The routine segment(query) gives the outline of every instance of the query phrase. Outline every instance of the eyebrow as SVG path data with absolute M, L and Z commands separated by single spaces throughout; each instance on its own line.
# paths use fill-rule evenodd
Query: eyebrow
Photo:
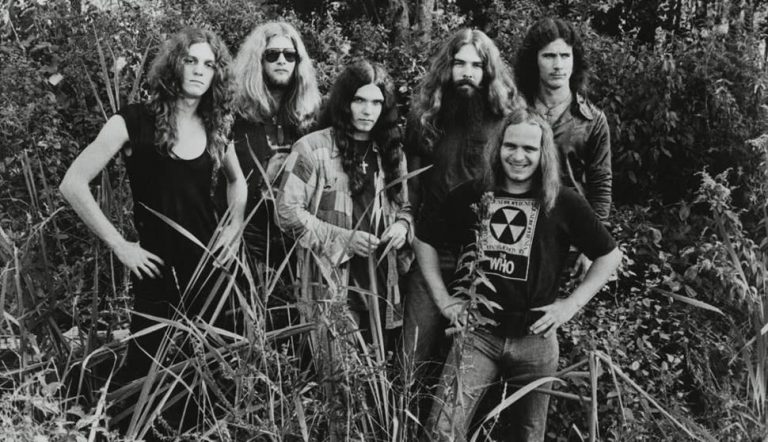
M 368 99 L 362 96 L 358 95 L 354 95 L 353 98 L 354 99 L 358 99 L 363 100 L 376 102 L 380 101 L 382 102 L 385 100 L 382 98 L 377 98 L 368 100 Z

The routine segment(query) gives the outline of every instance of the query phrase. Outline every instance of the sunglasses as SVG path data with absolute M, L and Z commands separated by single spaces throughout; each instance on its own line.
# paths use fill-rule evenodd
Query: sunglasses
M 264 51 L 263 57 L 267 62 L 272 63 L 277 62 L 281 53 L 287 63 L 293 63 L 297 61 L 299 57 L 296 51 L 292 49 L 268 49 Z

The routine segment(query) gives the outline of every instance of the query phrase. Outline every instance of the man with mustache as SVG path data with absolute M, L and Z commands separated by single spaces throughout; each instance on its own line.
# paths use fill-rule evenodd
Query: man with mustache
M 409 171 L 432 165 L 430 169 L 411 180 L 411 201 L 418 209 L 418 219 L 432 219 L 441 215 L 439 208 L 450 190 L 459 184 L 479 177 L 483 169 L 484 148 L 489 136 L 512 110 L 523 106 L 518 97 L 511 72 L 502 60 L 498 49 L 489 37 L 479 30 L 461 29 L 445 41 L 432 59 L 430 68 L 418 86 L 407 129 L 405 149 L 408 155 Z M 417 369 L 416 379 L 428 385 L 430 377 L 425 375 L 439 368 L 442 362 L 441 350 L 447 350 L 445 331 L 448 324 L 430 293 L 421 271 L 415 267 L 409 275 L 406 288 L 403 339 L 406 371 L 412 367 Z M 454 272 L 456 257 L 448 248 L 437 244 L 439 266 L 447 280 Z M 417 252 L 421 244 L 416 240 L 413 245 Z M 419 262 L 419 266 L 435 264 Z M 428 406 L 422 403 L 422 412 Z
M 606 221 L 609 215 L 612 196 L 612 182 L 610 132 L 605 114 L 585 98 L 588 67 L 581 38 L 572 25 L 561 19 L 546 18 L 538 21 L 531 26 L 517 55 L 515 70 L 518 89 L 530 106 L 535 108 L 551 125 L 559 152 L 561 165 L 561 178 L 564 184 L 575 189 L 586 198 L 601 221 Z M 582 253 L 575 262 L 574 273 L 581 275 L 589 266 L 589 262 Z
M 235 151 L 248 183 L 248 197 L 246 213 L 250 220 L 244 232 L 244 236 L 250 257 L 254 259 L 258 266 L 265 263 L 273 268 L 278 267 L 289 249 L 286 240 L 274 223 L 274 209 L 271 199 L 263 197 L 271 195 L 271 188 L 280 171 L 293 143 L 312 129 L 321 100 L 312 63 L 299 34 L 293 26 L 285 22 L 270 22 L 257 26 L 244 40 L 233 63 L 234 83 L 234 103 L 236 118 L 232 129 Z M 224 185 L 218 189 L 218 202 L 225 202 Z
M 416 233 L 423 246 L 417 250 L 419 261 L 434 263 L 422 269 L 431 291 L 443 313 L 455 326 L 462 339 L 456 339 L 443 369 L 443 382 L 431 415 L 429 441 L 465 441 L 470 423 L 487 388 L 500 379 L 516 379 L 523 384 L 554 373 L 560 356 L 556 330 L 572 318 L 606 283 L 621 262 L 621 253 L 607 230 L 599 221 L 584 198 L 560 183 L 558 155 L 548 124 L 537 114 L 521 109 L 507 117 L 504 125 L 491 139 L 487 166 L 482 178 L 461 185 L 450 192 L 442 208 L 444 222 L 434 223 L 435 218 L 419 221 Z M 548 401 L 548 394 L 531 391 L 514 403 L 505 419 L 504 440 L 533 442 L 545 440 Z M 593 260 L 583 281 L 566 297 L 558 297 L 559 281 L 571 244 L 576 245 Z M 463 257 L 451 285 L 444 284 L 432 245 L 451 244 Z M 433 255 L 426 261 L 422 254 Z

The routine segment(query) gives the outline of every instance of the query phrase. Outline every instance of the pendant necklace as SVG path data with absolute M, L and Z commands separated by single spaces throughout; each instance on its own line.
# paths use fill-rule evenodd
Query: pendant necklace
M 537 103 L 539 104 L 540 112 L 542 107 L 546 109 L 543 113 L 549 123 L 552 124 L 558 119 L 564 110 L 564 108 L 560 109 L 561 106 L 570 104 L 573 95 L 569 94 L 564 100 L 559 101 L 554 104 L 550 106 L 545 103 L 540 97 L 537 97 Z
M 366 160 L 366 158 L 373 144 L 371 141 L 368 145 L 368 147 L 362 157 L 360 162 L 360 166 L 362 169 L 363 174 L 366 175 L 367 173 L 368 163 Z

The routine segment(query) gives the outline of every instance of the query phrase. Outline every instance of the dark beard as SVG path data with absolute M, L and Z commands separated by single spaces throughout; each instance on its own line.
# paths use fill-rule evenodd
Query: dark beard
M 473 92 L 468 94 L 458 88 L 461 83 L 457 84 L 452 84 L 444 88 L 442 102 L 439 114 L 439 124 L 441 128 L 457 127 L 461 127 L 472 131 L 479 128 L 484 120 L 486 115 L 488 106 L 486 102 L 487 91 L 483 88 L 475 88 Z

